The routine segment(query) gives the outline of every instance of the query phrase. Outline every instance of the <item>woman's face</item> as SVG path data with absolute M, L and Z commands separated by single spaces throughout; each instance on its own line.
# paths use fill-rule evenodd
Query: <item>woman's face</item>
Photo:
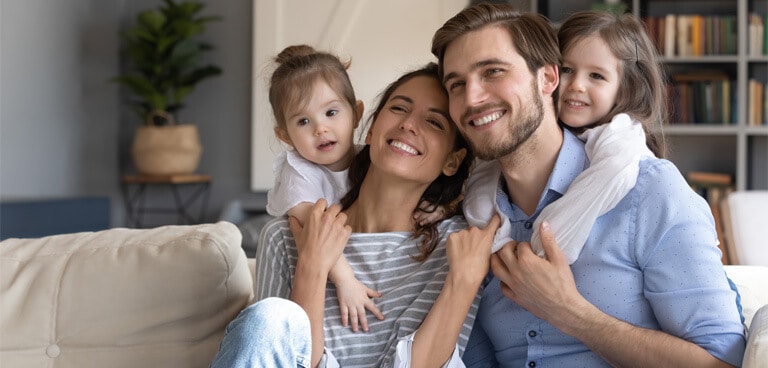
M 448 99 L 435 79 L 424 76 L 417 76 L 404 83 L 393 91 L 373 123 L 366 137 L 366 143 L 370 145 L 370 153 L 372 165 L 388 173 L 405 179 L 427 184 L 431 183 L 442 173 L 453 176 L 466 152 L 462 150 L 453 152 L 457 132 L 456 127 L 449 117 L 448 108 Z

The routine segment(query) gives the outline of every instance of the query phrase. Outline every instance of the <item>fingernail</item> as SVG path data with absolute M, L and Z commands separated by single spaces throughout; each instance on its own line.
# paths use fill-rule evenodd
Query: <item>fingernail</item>
M 547 221 L 543 221 L 542 224 L 542 230 L 546 231 L 550 231 L 550 225 Z

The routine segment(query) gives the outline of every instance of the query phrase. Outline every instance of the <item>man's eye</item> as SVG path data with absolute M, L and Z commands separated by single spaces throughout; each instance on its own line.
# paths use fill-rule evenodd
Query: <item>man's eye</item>
M 462 82 L 452 82 L 454 83 L 450 83 L 446 89 L 449 91 L 453 91 L 464 86 L 464 83 Z
M 498 68 L 490 68 L 485 71 L 485 75 L 488 76 L 493 76 L 497 74 L 501 73 L 502 70 Z

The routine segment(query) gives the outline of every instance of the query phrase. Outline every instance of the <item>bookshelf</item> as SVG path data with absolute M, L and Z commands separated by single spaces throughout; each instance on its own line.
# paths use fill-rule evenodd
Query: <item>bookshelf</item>
M 768 83 L 768 52 L 764 38 L 768 9 L 768 0 L 687 0 L 632 0 L 631 11 L 648 22 L 649 18 L 677 18 L 677 32 L 687 26 L 691 33 L 698 27 L 698 36 L 689 34 L 687 40 L 701 40 L 699 46 L 679 46 L 686 37 L 675 31 L 675 37 L 666 36 L 666 40 L 676 39 L 675 48 L 662 42 L 660 52 L 668 74 L 674 80 L 690 77 L 686 83 L 706 84 L 710 80 L 711 93 L 717 95 L 722 89 L 721 81 L 729 92 L 709 103 L 703 97 L 692 104 L 699 108 L 714 109 L 717 116 L 689 114 L 683 119 L 680 114 L 686 107 L 674 102 L 671 107 L 675 110 L 671 124 L 664 128 L 671 147 L 669 158 L 685 173 L 696 171 L 728 173 L 734 177 L 736 190 L 768 189 L 768 116 L 766 112 L 765 87 Z M 759 18 L 762 24 L 761 35 L 756 34 L 756 22 L 750 23 L 750 19 Z M 750 85 L 758 86 L 760 94 L 750 89 Z M 760 46 L 749 46 L 752 41 Z
M 768 77 L 768 51 L 765 46 L 768 23 L 768 0 L 626 0 L 622 2 L 627 10 L 643 19 L 694 16 L 698 36 L 688 35 L 691 40 L 695 38 L 700 41 L 699 45 L 680 48 L 675 45 L 671 52 L 662 45 L 659 50 L 668 75 L 675 85 L 686 84 L 690 95 L 696 89 L 706 91 L 702 95 L 711 97 L 690 101 L 718 101 L 705 103 L 699 102 L 689 103 L 686 107 L 689 114 L 682 120 L 680 104 L 673 104 L 673 120 L 664 129 L 670 151 L 668 157 L 685 176 L 690 172 L 710 172 L 730 174 L 733 178 L 735 190 L 768 190 L 768 113 L 766 104 Z M 567 12 L 553 0 L 533 0 L 530 5 L 532 10 L 543 13 L 557 24 L 574 10 L 588 9 L 600 1 L 575 0 Z M 757 36 L 749 21 L 756 15 L 761 17 L 763 28 L 762 48 L 749 45 Z M 749 86 L 758 83 L 763 87 L 761 102 L 750 101 L 750 97 L 756 94 Z M 759 106 L 763 116 L 756 122 L 756 115 L 755 106 Z M 719 30 L 715 41 L 713 28 Z M 675 33 L 673 38 L 676 42 L 679 35 Z

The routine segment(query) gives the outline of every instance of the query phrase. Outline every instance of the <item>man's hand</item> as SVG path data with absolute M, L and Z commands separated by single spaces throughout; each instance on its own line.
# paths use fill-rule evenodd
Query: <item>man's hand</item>
M 501 290 L 504 295 L 539 318 L 543 319 L 558 327 L 558 318 L 568 314 L 563 311 L 583 303 L 588 303 L 577 290 L 571 269 L 556 241 L 548 223 L 544 222 L 540 228 L 542 244 L 547 257 L 542 259 L 533 252 L 529 243 L 510 242 L 491 257 L 491 267 L 495 276 L 501 281 Z

